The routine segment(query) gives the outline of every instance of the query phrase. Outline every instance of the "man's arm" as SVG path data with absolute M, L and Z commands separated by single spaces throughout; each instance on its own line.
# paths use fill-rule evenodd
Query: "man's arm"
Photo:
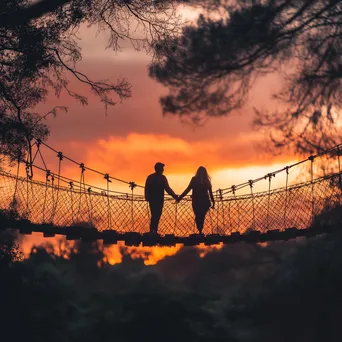
M 149 201 L 149 192 L 150 180 L 150 176 L 148 176 L 146 180 L 145 184 L 144 193 L 146 202 L 147 201 Z
M 164 175 L 165 187 L 165 191 L 177 201 L 178 199 L 178 197 L 170 187 L 168 183 L 167 179 Z

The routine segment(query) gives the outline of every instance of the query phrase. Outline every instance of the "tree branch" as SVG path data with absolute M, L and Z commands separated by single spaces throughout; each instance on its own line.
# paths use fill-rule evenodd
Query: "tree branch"
M 20 24 L 24 24 L 28 22 L 33 19 L 39 18 L 45 14 L 55 11 L 59 7 L 65 5 L 72 0 L 41 0 L 38 2 L 33 4 L 28 7 L 19 9 L 19 10 L 8 13 L 2 13 L 0 16 L 0 27 L 4 27 L 13 26 Z

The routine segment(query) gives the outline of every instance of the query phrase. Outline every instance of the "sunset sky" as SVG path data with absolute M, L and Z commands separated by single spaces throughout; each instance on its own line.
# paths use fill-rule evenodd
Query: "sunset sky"
M 138 52 L 125 42 L 123 51 L 117 52 L 106 49 L 108 36 L 105 32 L 97 35 L 95 29 L 82 27 L 78 35 L 80 39 L 79 43 L 82 48 L 83 60 L 78 65 L 78 69 L 93 79 L 108 79 L 112 81 L 124 77 L 132 84 L 132 97 L 108 109 L 107 115 L 103 106 L 87 87 L 72 79 L 70 84 L 74 90 L 88 97 L 89 105 L 84 107 L 64 93 L 58 99 L 51 95 L 48 101 L 38 107 L 41 115 L 58 105 L 68 107 L 68 113 L 61 112 L 57 117 L 49 117 L 48 121 L 51 131 L 48 144 L 80 163 L 115 177 L 143 185 L 148 174 L 152 173 L 155 162 L 160 161 L 166 164 L 165 173 L 172 188 L 178 193 L 182 192 L 199 165 L 206 166 L 212 178 L 213 188 L 225 188 L 263 175 L 296 161 L 294 156 L 280 156 L 276 158 L 264 152 L 258 144 L 262 143 L 264 138 L 259 132 L 252 130 L 253 107 L 271 109 L 275 104 L 270 101 L 271 94 L 282 86 L 279 75 L 272 75 L 257 82 L 254 86 L 247 104 L 242 110 L 227 117 L 208 119 L 204 125 L 196 126 L 177 117 L 163 116 L 159 99 L 167 90 L 148 76 L 148 66 L 152 58 L 143 51 Z M 150 248 L 146 263 L 155 263 L 165 255 L 177 253 L 179 246 L 170 249 Z M 79 180 L 80 168 L 63 160 L 62 175 Z M 23 246 L 26 256 L 34 244 L 46 241 L 39 235 L 34 234 L 23 238 Z M 104 188 L 106 184 L 103 178 L 87 171 L 85 175 L 86 182 Z M 112 246 L 106 254 L 112 263 L 120 262 L 119 246 Z M 58 160 L 54 154 L 45 153 L 48 168 L 53 172 L 57 171 Z M 127 184 L 112 182 L 111 189 L 125 192 L 129 191 Z M 284 186 L 285 177 L 276 177 L 272 186 Z M 265 189 L 268 185 L 267 181 L 256 186 L 255 191 Z M 132 254 L 139 255 L 139 251 L 133 250 Z M 136 193 L 142 192 L 137 188 Z
M 103 106 L 87 87 L 71 79 L 72 88 L 89 97 L 89 106 L 83 106 L 63 93 L 58 100 L 51 96 L 48 102 L 38 108 L 43 113 L 58 105 L 68 106 L 68 113 L 61 112 L 57 117 L 50 117 L 47 121 L 52 131 L 48 143 L 59 151 L 79 162 L 115 177 L 143 184 L 148 174 L 153 172 L 153 163 L 160 161 L 166 164 L 165 171 L 171 185 L 176 192 L 182 191 L 198 167 L 202 165 L 206 167 L 211 175 L 214 189 L 227 187 L 260 176 L 294 161 L 294 156 L 281 156 L 276 159 L 270 155 L 265 154 L 258 144 L 263 142 L 263 136 L 258 132 L 252 130 L 251 125 L 253 114 L 253 107 L 270 109 L 270 97 L 272 92 L 279 88 L 281 83 L 277 75 L 270 76 L 255 84 L 248 103 L 241 111 L 222 118 L 210 118 L 204 125 L 197 127 L 174 116 L 163 116 L 158 97 L 167 92 L 163 87 L 148 76 L 148 65 L 151 59 L 144 51 L 138 52 L 126 44 L 122 52 L 105 51 L 108 36 L 104 33 L 96 35 L 96 29 L 82 28 L 79 35 L 84 58 L 77 68 L 94 79 L 107 79 L 114 80 L 124 77 L 128 79 L 132 86 L 132 97 L 108 109 L 107 115 Z M 63 163 L 63 174 L 79 180 L 79 169 L 73 165 Z M 93 174 L 87 173 L 87 181 L 94 185 L 105 186 L 104 181 Z M 51 155 L 48 159 L 50 170 L 56 170 L 57 159 Z M 126 191 L 127 185 L 113 184 L 116 190 Z M 279 180 L 278 185 L 282 184 L 284 180 Z
M 0 294 L 0 336 L 8 336 L 10 342 L 113 342 L 131 342 L 146 338 L 148 342 L 205 341 L 319 342 L 342 341 L 341 317 L 342 255 L 342 99 L 342 1 L 233 0 L 0 0 Z

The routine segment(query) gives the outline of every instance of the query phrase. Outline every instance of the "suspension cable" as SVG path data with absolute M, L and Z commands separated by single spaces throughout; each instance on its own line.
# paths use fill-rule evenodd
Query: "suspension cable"
M 45 169 L 47 169 L 45 162 L 42 157 L 40 149 L 40 145 L 44 145 L 47 148 L 54 152 L 59 153 L 58 151 L 44 142 L 40 139 L 35 138 L 37 147 L 37 151 L 36 154 L 39 153 L 41 157 L 44 164 Z M 326 150 L 320 152 L 313 156 L 315 158 L 324 155 L 340 148 L 342 144 L 337 145 L 332 147 Z M 280 169 L 272 172 L 272 174 L 276 174 L 281 172 L 286 171 L 286 168 L 291 168 L 299 165 L 306 162 L 307 158 L 284 168 Z M 236 185 L 236 190 L 249 186 L 249 182 L 246 182 Z M 97 170 L 93 169 L 89 167 L 84 168 L 88 170 L 99 174 L 104 176 L 105 174 Z M 113 180 L 119 181 L 129 185 L 130 182 L 125 181 L 121 179 L 113 177 L 109 177 Z M 71 158 L 66 156 L 63 157 L 68 160 L 75 164 L 80 165 L 80 164 Z M 230 192 L 231 192 L 230 188 L 220 189 L 223 191 L 223 195 L 225 195 Z M 265 176 L 253 179 L 253 184 L 262 180 Z M 137 187 L 144 188 L 144 187 L 140 185 L 136 185 Z
M 81 184 L 80 182 L 70 178 L 64 176 L 58 175 L 52 172 L 51 171 L 51 175 L 53 175 L 56 177 L 61 178 L 59 179 L 67 184 L 68 184 L 71 182 L 81 188 Z M 104 189 L 99 187 L 93 186 L 90 185 L 85 183 L 86 186 L 90 186 L 94 189 L 96 189 L 100 191 L 102 193 Z M 110 190 L 110 192 L 114 194 L 127 195 L 127 191 L 126 193 L 117 191 Z M 37 169 L 45 172 L 46 170 L 36 165 L 32 165 L 33 167 Z
M 36 154 L 40 155 L 44 164 L 46 170 L 46 165 L 41 153 L 40 149 L 40 145 L 44 145 L 47 148 L 57 153 L 60 153 L 52 147 L 47 144 L 39 139 L 36 139 L 37 150 Z M 308 160 L 306 159 L 300 161 L 281 169 L 272 172 L 272 174 L 277 174 L 291 168 L 299 165 L 306 162 Z M 342 144 L 339 144 L 331 148 L 323 151 L 313 156 L 315 158 L 331 152 L 340 148 Z M 242 183 L 235 186 L 236 191 L 250 185 L 249 181 Z M 117 181 L 122 182 L 129 185 L 131 183 L 121 179 L 110 176 L 111 179 Z M 219 189 L 222 191 L 222 195 L 227 195 L 225 194 L 231 193 L 231 188 Z M 89 167 L 84 167 L 88 170 L 99 174 L 105 176 L 105 174 Z M 258 182 L 262 180 L 266 176 L 263 176 L 252 180 L 253 184 Z M 64 156 L 64 157 L 75 164 L 80 165 L 80 164 L 71 158 Z M 144 188 L 145 187 L 136 184 L 136 187 Z M 101 188 L 101 193 L 103 190 Z
M 86 166 L 82 163 L 79 163 L 73 159 L 69 157 L 64 155 L 64 158 L 77 165 L 79 165 L 83 164 L 85 170 L 88 170 L 103 176 L 105 176 L 105 173 L 99 171 L 92 168 Z M 38 144 L 44 145 L 47 148 L 55 152 L 56 153 L 58 153 L 58 151 L 47 144 L 41 140 L 40 139 L 36 139 Z M 131 182 L 127 181 L 114 177 L 110 176 L 110 179 L 130 185 Z M 144 188 L 143 186 L 136 184 L 136 187 Z
M 283 172 L 294 167 L 302 164 L 308 161 L 309 159 L 307 158 L 295 163 L 285 167 L 272 172 L 271 173 L 275 175 L 279 173 Z M 342 144 L 340 144 L 333 146 L 333 147 L 316 154 L 317 155 L 309 156 L 315 159 L 316 158 L 332 152 L 342 147 Z M 247 181 L 242 183 L 235 186 L 236 191 L 249 186 L 250 185 L 249 181 Z M 254 184 L 258 182 L 264 180 L 267 175 L 254 179 L 252 179 L 253 183 Z M 232 193 L 231 187 L 227 187 L 227 188 L 222 189 L 224 195 L 229 194 L 227 193 Z

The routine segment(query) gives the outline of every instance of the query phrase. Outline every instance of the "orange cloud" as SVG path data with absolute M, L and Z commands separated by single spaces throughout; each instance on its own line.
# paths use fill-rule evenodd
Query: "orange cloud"
M 200 165 L 205 166 L 213 177 L 213 188 L 223 188 L 258 177 L 282 167 L 292 162 L 296 158 L 288 155 L 275 158 L 265 153 L 258 153 L 253 147 L 261 138 L 256 131 L 240 135 L 231 141 L 229 137 L 224 139 L 212 139 L 196 141 L 188 141 L 180 137 L 163 134 L 151 134 L 131 133 L 124 137 L 118 136 L 112 136 L 108 138 L 85 142 L 76 140 L 68 142 L 69 151 L 73 151 L 73 158 L 79 163 L 83 162 L 88 167 L 126 181 L 134 181 L 138 184 L 143 185 L 148 174 L 154 172 L 153 167 L 156 162 L 160 161 L 166 164 L 165 173 L 177 191 L 186 186 L 192 176 Z M 80 180 L 81 169 L 78 165 L 64 159 L 62 163 L 61 174 L 76 181 Z M 106 184 L 103 175 L 97 174 L 91 171 L 86 171 L 84 175 L 86 184 L 96 187 L 105 188 Z M 41 147 L 47 167 L 54 173 L 58 173 L 58 159 L 55 153 Z M 127 184 L 113 181 L 110 186 L 111 190 L 130 192 Z M 35 178 L 45 182 L 45 173 L 35 170 Z M 37 158 L 35 163 L 44 169 L 44 164 Z
M 268 155 L 258 154 L 251 148 L 253 141 L 258 141 L 259 136 L 255 134 L 242 135 L 232 142 L 228 139 L 207 141 L 189 142 L 178 137 L 174 137 L 164 134 L 146 134 L 130 133 L 125 138 L 112 136 L 107 139 L 101 139 L 93 143 L 88 144 L 84 161 L 85 165 L 124 180 L 133 180 L 139 183 L 143 183 L 147 175 L 153 172 L 153 167 L 156 162 L 160 161 L 166 164 L 165 173 L 169 175 L 192 175 L 201 164 L 207 167 L 210 173 L 218 170 L 248 167 L 258 165 L 270 165 L 276 162 L 287 162 L 291 157 L 274 159 Z M 64 172 L 77 179 L 79 172 L 78 166 L 68 164 L 63 167 Z M 74 142 L 69 145 L 76 149 L 84 147 L 83 143 Z M 88 173 L 86 177 L 96 182 L 94 174 Z

